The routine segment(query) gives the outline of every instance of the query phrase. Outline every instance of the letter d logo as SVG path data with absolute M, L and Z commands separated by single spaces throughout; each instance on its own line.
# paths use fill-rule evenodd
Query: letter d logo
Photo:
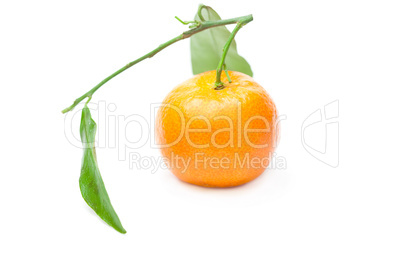
M 303 146 L 307 152 L 320 161 L 332 167 L 338 167 L 339 163 L 339 124 L 338 120 L 339 116 L 339 99 L 324 106 L 324 109 L 318 109 L 306 118 L 303 123 L 301 129 L 301 141 Z M 321 144 L 317 144 L 317 141 L 321 141 Z

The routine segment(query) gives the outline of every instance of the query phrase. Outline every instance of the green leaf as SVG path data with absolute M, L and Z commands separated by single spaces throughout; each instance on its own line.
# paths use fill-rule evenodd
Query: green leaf
M 230 35 L 229 30 L 224 26 L 209 29 L 191 36 L 190 40 L 191 46 L 191 54 L 193 74 L 196 74 L 216 69 L 222 54 L 222 50 Z M 238 54 L 235 40 L 233 40 L 230 46 L 225 62 L 228 70 L 238 71 L 253 76 L 253 74 L 250 66 L 246 60 Z M 220 16 L 210 7 L 206 6 L 200 11 L 205 20 L 214 21 L 221 20 Z M 197 14 L 194 19 L 200 21 L 198 14 Z
M 96 158 L 95 145 L 96 123 L 91 117 L 90 111 L 86 105 L 82 111 L 80 130 L 81 139 L 84 147 L 84 152 L 79 182 L 82 195 L 84 199 L 91 208 L 107 223 L 119 232 L 122 233 L 126 233 L 126 231 L 123 227 L 115 211 L 112 206 L 101 176 Z

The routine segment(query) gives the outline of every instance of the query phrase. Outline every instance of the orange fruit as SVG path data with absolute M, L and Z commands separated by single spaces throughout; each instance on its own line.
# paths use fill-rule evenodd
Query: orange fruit
M 258 177 L 268 166 L 275 148 L 278 136 L 277 116 L 277 110 L 273 101 L 266 91 L 249 76 L 239 72 L 229 71 L 229 76 L 233 82 L 229 83 L 226 74 L 222 74 L 223 89 L 217 90 L 215 86 L 216 71 L 209 71 L 194 76 L 176 87 L 167 95 L 158 111 L 156 121 L 156 137 L 166 164 L 173 173 L 181 180 L 193 184 L 208 187 L 226 187 L 237 186 L 248 182 Z

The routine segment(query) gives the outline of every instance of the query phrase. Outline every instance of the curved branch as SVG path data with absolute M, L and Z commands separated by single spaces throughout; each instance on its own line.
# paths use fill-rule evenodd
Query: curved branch
M 94 93 L 103 85 L 119 74 L 123 72 L 138 63 L 148 58 L 150 58 L 165 48 L 179 41 L 190 37 L 193 35 L 208 29 L 221 26 L 232 24 L 240 23 L 243 25 L 253 20 L 252 14 L 246 16 L 238 17 L 224 20 L 212 21 L 202 21 L 196 23 L 197 27 L 196 27 L 184 32 L 178 36 L 162 44 L 155 49 L 151 51 L 143 56 L 127 64 L 109 76 L 104 79 L 94 87 L 86 93 L 80 97 L 75 100 L 73 104 L 63 110 L 62 113 L 66 113 L 74 109 L 80 102 L 86 98 L 91 98 Z

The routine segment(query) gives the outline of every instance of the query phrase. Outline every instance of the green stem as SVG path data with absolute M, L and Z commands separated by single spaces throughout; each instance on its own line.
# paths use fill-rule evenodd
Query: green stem
M 221 80 L 221 74 L 223 70 L 223 66 L 225 65 L 225 59 L 227 54 L 230 47 L 230 45 L 238 31 L 246 24 L 250 21 L 248 21 L 240 20 L 237 24 L 233 31 L 231 33 L 223 49 L 223 52 L 219 63 L 216 72 L 216 76 L 215 89 L 219 90 L 224 88 L 224 84 Z M 230 80 L 227 70 L 225 70 L 226 74 L 228 76 L 229 82 Z
M 224 20 L 214 21 L 205 21 L 197 22 L 197 27 L 196 27 L 184 32 L 178 36 L 162 44 L 155 49 L 134 61 L 127 64 L 103 80 L 98 84 L 86 93 L 80 97 L 76 99 L 72 105 L 64 109 L 61 113 L 66 113 L 74 109 L 80 102 L 86 98 L 91 98 L 94 93 L 102 86 L 114 77 L 128 69 L 134 65 L 148 58 L 150 58 L 165 48 L 179 41 L 190 37 L 195 34 L 208 29 L 215 27 L 221 26 L 238 23 L 237 28 L 239 24 L 243 25 L 253 20 L 252 14 L 246 16 L 233 18 Z

